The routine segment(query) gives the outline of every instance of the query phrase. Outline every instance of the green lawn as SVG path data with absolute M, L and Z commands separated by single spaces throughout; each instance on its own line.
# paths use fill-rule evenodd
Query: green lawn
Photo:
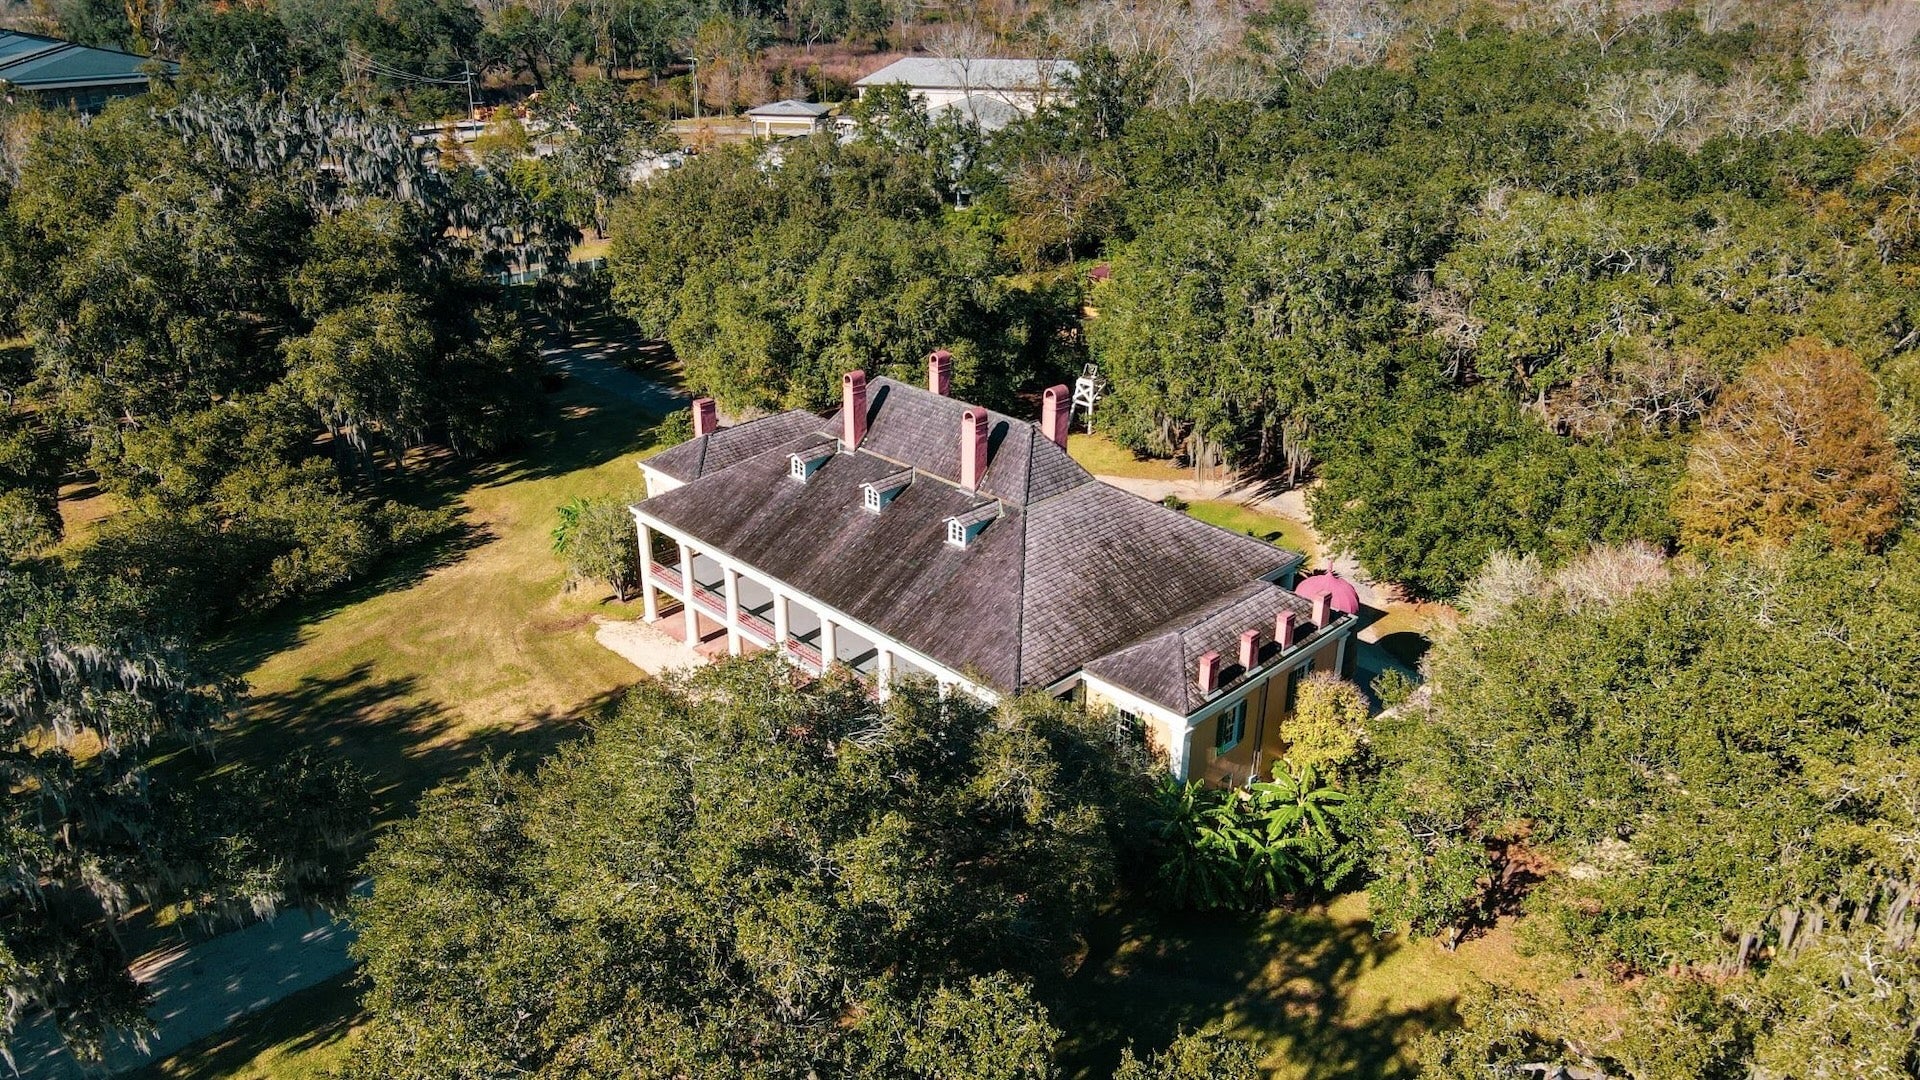
M 1502 926 L 1450 953 L 1433 941 L 1374 937 L 1363 894 L 1351 894 L 1324 906 L 1252 916 L 1179 914 L 1110 917 L 1093 944 L 1093 954 L 1053 1001 L 1056 1024 L 1068 1034 L 1062 1051 L 1068 1076 L 1088 1080 L 1107 1077 L 1122 1048 L 1132 1042 L 1140 1052 L 1161 1048 L 1180 1031 L 1216 1025 L 1265 1049 L 1263 1065 L 1274 1080 L 1345 1078 L 1372 1080 L 1413 1075 L 1412 1044 L 1420 1035 L 1458 1023 L 1456 1002 L 1479 981 L 1525 982 L 1535 975 L 1514 949 L 1510 931 Z
M 343 598 L 278 614 L 235 634 L 215 652 L 226 668 L 242 673 L 252 690 L 242 717 L 219 737 L 222 760 L 264 760 L 300 747 L 322 747 L 357 761 L 372 779 L 383 820 L 404 814 L 423 790 L 497 752 L 536 757 L 640 673 L 593 640 L 593 614 L 632 617 L 599 588 L 563 589 L 563 569 L 548 547 L 555 507 L 574 496 L 637 492 L 642 484 L 634 459 L 647 447 L 650 419 L 576 379 L 550 398 L 554 423 L 514 461 L 465 467 L 443 478 L 465 512 L 463 533 L 439 549 L 405 561 Z
M 1231 501 L 1199 501 L 1188 504 L 1187 513 L 1195 518 L 1235 532 L 1254 536 L 1311 556 L 1316 550 L 1314 538 L 1306 526 L 1290 519 L 1271 514 Z
M 1070 455 L 1093 474 L 1158 480 L 1177 481 L 1193 479 L 1192 472 L 1174 466 L 1170 460 L 1138 457 L 1130 450 L 1100 434 L 1071 434 L 1069 438 L 1068 450 Z

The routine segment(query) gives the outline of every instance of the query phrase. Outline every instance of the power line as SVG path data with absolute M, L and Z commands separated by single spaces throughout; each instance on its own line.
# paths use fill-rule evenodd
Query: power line
M 470 117 L 475 113 L 477 105 L 476 87 L 471 62 L 463 60 L 463 73 L 457 77 L 435 77 L 402 70 L 348 46 L 346 50 L 347 59 L 370 74 L 378 75 L 391 79 L 419 84 L 464 86 L 466 90 Z

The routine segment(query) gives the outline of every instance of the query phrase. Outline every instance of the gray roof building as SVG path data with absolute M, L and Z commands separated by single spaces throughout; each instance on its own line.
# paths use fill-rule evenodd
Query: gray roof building
M 1276 752 L 1278 717 L 1291 700 L 1267 690 L 1277 675 L 1296 676 L 1324 654 L 1326 670 L 1341 668 L 1354 611 L 1291 591 L 1301 555 L 1208 524 L 1107 485 L 1091 475 L 1064 450 L 1071 403 L 1065 386 L 1048 390 L 1038 424 L 948 397 L 950 357 L 929 357 L 929 388 L 849 372 L 841 409 L 828 419 L 793 410 L 722 428 L 706 398 L 695 403 L 695 437 L 644 461 L 650 497 L 633 508 L 648 558 L 643 589 L 648 619 L 658 618 L 657 592 L 682 601 L 686 642 L 707 639 L 703 619 L 721 623 L 733 652 L 747 645 L 774 648 L 816 670 L 839 659 L 884 685 L 894 672 L 910 668 L 985 695 L 1076 689 L 1148 720 L 1182 776 L 1191 760 L 1209 777 L 1230 778 L 1261 767 Z M 1193 749 L 1193 732 L 1214 724 L 1211 758 Z M 676 544 L 679 568 L 659 562 L 655 537 Z M 1238 747 L 1249 726 L 1249 702 L 1258 702 L 1252 755 Z M 818 631 L 793 628 L 816 612 Z M 865 644 L 850 651 L 840 638 L 856 634 Z
M 824 116 L 832 111 L 830 106 L 793 99 L 783 100 L 761 105 L 748 110 L 746 115 L 755 117 L 814 118 Z
M 894 62 L 856 81 L 856 89 L 899 83 L 920 90 L 1043 92 L 1062 89 L 1078 76 L 1078 66 L 1071 61 L 1055 59 L 957 58 L 909 57 Z
M 0 30 L 0 82 L 12 91 L 28 93 L 46 103 L 67 104 L 80 109 L 93 109 L 113 98 L 145 93 L 150 87 L 146 66 L 156 62 L 167 72 L 177 72 L 177 65 L 115 50 L 103 49 L 11 30 Z

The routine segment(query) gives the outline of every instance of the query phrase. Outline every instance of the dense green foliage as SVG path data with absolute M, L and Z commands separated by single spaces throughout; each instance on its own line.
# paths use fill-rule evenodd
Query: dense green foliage
M 863 141 L 845 145 L 821 138 L 787 146 L 781 168 L 765 169 L 748 149 L 709 153 L 633 195 L 614 220 L 614 299 L 647 333 L 669 339 L 680 357 L 691 389 L 716 397 L 726 408 L 825 407 L 836 398 L 842 372 L 856 367 L 922 382 L 926 355 L 942 347 L 953 351 L 956 392 L 1000 404 L 1053 365 L 1047 290 L 1015 287 L 1000 276 L 1005 269 L 991 235 L 973 228 L 971 218 L 945 213 L 927 158 Z
M 1 210 L 11 257 L 46 270 L 23 281 L 7 316 L 32 342 L 32 364 L 10 374 L 9 393 L 35 403 L 46 427 L 33 448 L 56 460 L 17 465 L 23 492 L 41 501 L 62 469 L 85 466 L 129 506 L 100 532 L 82 558 L 104 571 L 137 575 L 184 624 L 255 609 L 364 576 L 381 555 L 448 527 L 449 519 L 379 496 L 380 477 L 409 449 L 434 441 L 466 453 L 495 449 L 519 436 L 535 389 L 532 350 L 485 272 L 515 251 L 543 257 L 564 229 L 486 179 L 423 170 L 402 132 L 378 118 L 341 109 L 264 107 L 196 98 L 155 119 L 137 104 L 117 106 L 89 124 L 54 118 L 19 125 L 26 136 Z M 24 504 L 10 519 L 16 551 L 37 546 Z
M 972 138 L 895 93 L 861 100 L 851 145 L 826 138 L 782 145 L 778 154 L 716 153 L 634 195 L 616 219 L 614 267 L 619 305 L 684 356 L 694 385 L 738 409 L 829 404 L 836 372 L 855 366 L 901 374 L 936 346 L 957 351 L 960 392 L 1002 406 L 1094 359 L 1111 383 L 1098 424 L 1136 451 L 1324 483 L 1315 500 L 1317 524 L 1370 572 L 1430 597 L 1451 598 L 1493 551 L 1522 550 L 1561 562 L 1596 542 L 1679 543 L 1673 496 L 1702 417 L 1729 381 L 1796 338 L 1849 348 L 1871 373 L 1910 461 L 1916 432 L 1914 247 L 1904 240 L 1920 176 L 1900 112 L 1827 66 L 1793 75 L 1801 27 L 1755 11 L 1755 26 L 1625 18 L 1610 39 L 1566 12 L 1521 33 L 1476 14 L 1421 39 L 1402 63 L 1321 63 L 1284 17 L 1245 28 L 1268 83 L 1222 101 L 1179 44 L 1117 46 L 1140 14 L 1100 8 L 1075 94 L 992 136 Z M 1770 98 L 1734 103 L 1741 89 L 1829 94 L 1860 113 L 1847 120 Z M 1682 87 L 1696 96 L 1688 121 L 1640 122 Z M 1103 285 L 1083 289 L 1075 260 L 1106 256 L 1113 272 Z M 1876 488 L 1874 514 L 1902 518 L 1900 495 Z M 1099 312 L 1074 334 L 1083 298 Z M 1885 64 L 1916 63 L 1895 44 Z
M 145 995 L 127 973 L 128 958 L 110 923 L 136 905 L 190 901 L 203 917 L 270 912 L 281 903 L 337 903 L 345 898 L 352 844 L 364 826 L 370 800 L 357 775 L 339 766 L 297 756 L 265 770 L 232 767 L 216 784 L 183 784 L 152 773 L 153 753 L 200 744 L 231 703 L 235 687 L 209 682 L 181 641 L 140 632 L 135 599 L 123 588 L 50 571 L 0 570 L 0 722 L 6 747 L 4 822 L 5 885 L 0 887 L 0 978 L 8 1004 L 0 1016 L 0 1038 L 7 1038 L 31 1008 L 48 1010 L 62 1035 L 83 1055 L 96 1053 L 108 1030 L 146 1028 Z
M 1159 847 L 1156 892 L 1169 904 L 1201 910 L 1260 910 L 1289 897 L 1332 893 L 1355 872 L 1355 853 L 1342 812 L 1348 794 L 1324 784 L 1315 768 L 1282 762 L 1270 780 L 1256 781 L 1243 788 L 1213 788 L 1194 782 L 1164 781 L 1149 824 Z
M 136 908 L 176 905 L 210 922 L 266 915 L 282 904 L 334 903 L 343 898 L 371 806 L 358 775 L 314 749 L 260 769 L 228 765 L 206 783 L 208 741 L 243 689 L 205 671 L 195 644 L 237 618 L 367 577 L 383 557 L 453 528 L 456 513 L 397 499 L 412 451 L 432 444 L 471 454 L 507 446 L 529 421 L 536 390 L 533 350 L 489 274 L 511 258 L 546 259 L 574 233 L 485 176 L 430 171 L 392 120 L 340 106 L 195 98 L 118 103 L 93 119 L 17 110 L 0 117 L 0 262 L 13 269 L 0 293 L 0 335 L 24 337 L 0 353 L 0 536 L 6 731 L 8 884 L 0 894 L 6 1029 L 42 1009 L 80 1053 L 95 1052 L 107 1031 L 147 1026 L 117 925 Z M 61 549 L 55 492 L 69 478 L 91 483 L 114 502 L 114 512 Z
M 354 1075 L 387 1077 L 540 1076 L 1048 1076 L 1052 1031 L 1025 986 L 1061 973 L 1085 924 L 1116 878 L 1116 843 L 1148 793 L 1143 752 L 1114 744 L 1115 727 L 1063 703 L 1033 699 L 995 709 L 907 685 L 877 705 L 858 681 L 833 676 L 798 689 L 780 661 L 765 657 L 702 670 L 676 686 L 647 685 L 532 777 L 484 767 L 382 841 L 371 867 L 377 887 L 357 913 L 374 1022 L 356 1051 Z
M 558 508 L 559 523 L 552 532 L 553 552 L 566 561 L 571 583 L 592 581 L 606 584 L 623 603 L 639 581 L 639 554 L 635 540 L 634 520 L 628 508 L 632 500 L 613 497 L 600 499 L 576 498 Z
M 1880 989 L 1912 966 L 1920 862 L 1911 776 L 1920 765 L 1914 720 L 1920 696 L 1920 559 L 1909 545 L 1880 558 L 1804 543 L 1787 552 L 1668 570 L 1650 553 L 1595 551 L 1550 576 L 1525 561 L 1498 564 L 1505 581 L 1477 583 L 1469 626 L 1434 645 L 1431 700 L 1373 723 L 1383 777 L 1371 790 L 1373 901 L 1382 924 L 1429 933 L 1476 924 L 1525 891 L 1526 927 L 1541 948 L 1592 974 L 1628 979 L 1614 990 L 1647 1020 L 1606 1035 L 1548 1008 L 1485 1023 L 1534 1032 L 1535 1043 L 1633 1077 L 1745 1076 L 1748 1061 L 1771 1061 L 1769 1075 L 1876 1075 L 1873 1063 L 1912 1061 L 1916 1015 L 1911 997 L 1883 999 Z M 1859 1028 L 1862 1040 L 1812 1040 L 1796 1017 L 1823 1011 L 1832 1024 Z

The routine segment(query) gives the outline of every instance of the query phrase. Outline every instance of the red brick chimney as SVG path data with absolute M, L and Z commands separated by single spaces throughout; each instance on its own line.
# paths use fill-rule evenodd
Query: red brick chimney
M 1044 392 L 1041 416 L 1041 428 L 1044 435 L 1064 450 L 1067 446 L 1071 415 L 1071 396 L 1067 385 L 1061 384 L 1049 388 Z
M 978 490 L 987 464 L 988 450 L 988 419 L 986 410 L 977 407 L 967 408 L 963 415 L 960 434 L 961 485 L 970 490 Z
M 1210 695 L 1218 689 L 1219 682 L 1220 654 L 1216 651 L 1210 651 L 1199 656 L 1197 676 L 1198 686 L 1202 695 Z
M 1290 610 L 1282 610 L 1276 615 L 1275 628 L 1275 641 L 1279 648 L 1283 652 L 1292 648 L 1295 642 L 1295 613 Z
M 1258 660 L 1261 632 L 1256 628 L 1243 631 L 1238 640 L 1238 660 L 1243 671 L 1252 671 L 1258 664 Z
M 693 400 L 691 408 L 694 438 L 712 434 L 717 428 L 717 412 L 714 400 L 708 396 Z
M 842 441 L 848 449 L 857 448 L 865 437 L 867 423 L 866 378 L 863 371 L 851 371 L 843 375 Z
M 952 379 L 953 361 L 951 352 L 945 349 L 939 349 L 928 356 L 928 388 L 931 392 L 945 396 L 950 395 Z
M 1312 621 L 1317 629 L 1324 629 L 1331 622 L 1332 608 L 1332 600 L 1329 594 L 1323 593 L 1314 597 L 1312 601 Z

